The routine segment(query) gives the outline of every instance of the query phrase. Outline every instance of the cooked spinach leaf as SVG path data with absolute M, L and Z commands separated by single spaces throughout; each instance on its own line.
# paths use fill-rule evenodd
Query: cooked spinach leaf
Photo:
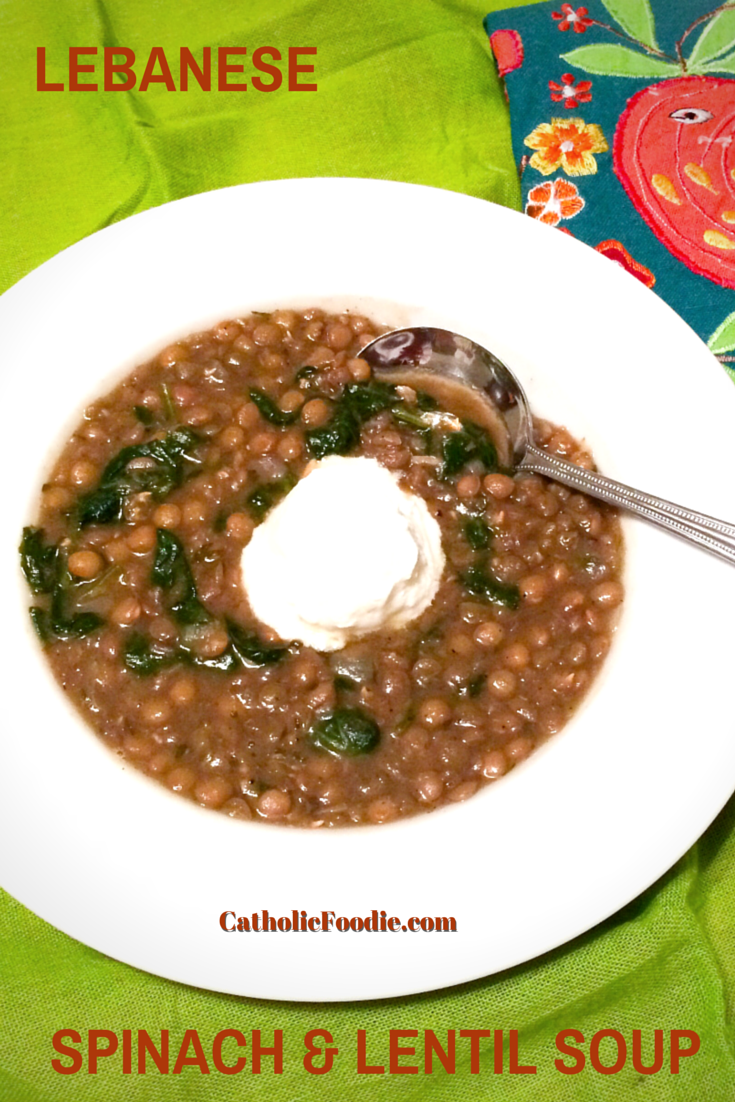
M 51 595 L 50 608 L 35 606 L 30 609 L 31 619 L 42 642 L 48 642 L 54 639 L 65 640 L 86 636 L 104 624 L 103 618 L 93 611 L 68 612 L 67 608 L 72 582 L 66 566 L 66 554 L 56 545 L 46 543 L 43 529 L 28 527 L 23 530 L 23 536 L 20 547 L 21 567 L 33 593 Z
M 44 644 L 51 641 L 52 637 L 47 611 L 37 606 L 31 606 L 29 612 L 34 628 L 40 640 Z
M 378 413 L 391 408 L 400 401 L 398 397 L 394 386 L 380 381 L 373 380 L 365 383 L 354 383 L 346 386 L 340 399 L 350 407 L 361 422 L 367 421 Z
M 380 730 L 374 719 L 360 709 L 352 708 L 341 708 L 334 711 L 316 722 L 310 731 L 310 740 L 318 747 L 340 756 L 356 756 L 368 753 L 375 749 L 380 740 Z
M 476 674 L 471 677 L 459 687 L 459 695 L 462 697 L 475 698 L 480 694 L 486 682 L 486 674 Z
M 361 425 L 382 410 L 391 408 L 399 402 L 394 386 L 378 381 L 349 384 L 337 400 L 330 420 L 324 426 L 305 432 L 307 447 L 311 455 L 318 459 L 331 454 L 345 455 L 359 444 Z
M 172 592 L 173 602 L 171 606 L 171 612 L 180 623 L 187 625 L 204 624 L 212 618 L 199 599 L 195 582 L 181 542 L 174 534 L 167 530 L 159 528 L 156 532 L 157 547 L 151 574 L 151 583 Z
M 490 436 L 482 427 L 471 421 L 462 421 L 462 430 L 447 433 L 444 437 L 441 448 L 443 463 L 440 477 L 447 479 L 454 476 L 470 461 L 479 460 L 489 474 L 498 470 L 497 450 Z
M 79 502 L 79 522 L 81 527 L 91 524 L 105 524 L 112 523 L 121 520 L 126 493 L 121 488 L 114 486 L 107 487 L 101 486 L 94 491 L 83 496 Z
M 141 633 L 133 633 L 129 638 L 123 651 L 123 660 L 127 669 L 140 676 L 150 676 L 174 665 L 180 664 L 227 673 L 233 673 L 244 665 L 264 665 L 278 661 L 288 648 L 284 646 L 279 648 L 266 646 L 253 634 L 247 633 L 235 623 L 227 620 L 227 628 L 231 643 L 223 653 L 215 657 L 204 657 L 194 654 L 188 646 L 180 646 L 173 650 L 166 650 L 155 645 Z
M 78 504 L 79 524 L 83 527 L 91 523 L 106 524 L 122 519 L 125 501 L 129 495 L 144 492 L 150 492 L 156 500 L 161 500 L 184 482 L 187 461 L 192 461 L 191 451 L 199 441 L 199 436 L 191 429 L 179 428 L 171 431 L 162 439 L 124 447 L 106 466 L 96 489 L 82 496 Z M 142 466 L 131 466 L 135 460 L 151 460 L 149 464 Z
M 478 550 L 486 549 L 490 543 L 491 530 L 485 521 L 480 517 L 470 517 L 465 520 L 463 527 L 464 534 L 467 541 L 473 549 Z
M 282 659 L 290 647 L 284 644 L 265 644 L 254 632 L 249 632 L 233 621 L 227 618 L 225 622 L 232 649 L 243 664 L 260 666 L 274 664 Z
M 227 617 L 225 622 L 229 643 L 225 651 L 218 656 L 207 658 L 196 655 L 186 643 L 173 652 L 152 648 L 144 636 L 133 636 L 130 654 L 126 648 L 125 663 L 129 669 L 142 674 L 154 672 L 170 664 L 179 662 L 201 668 L 232 672 L 244 665 L 258 666 L 274 664 L 286 654 L 289 648 L 286 644 L 268 644 Z M 157 544 L 151 578 L 153 584 L 171 592 L 173 599 L 170 612 L 180 624 L 188 626 L 201 625 L 212 621 L 212 616 L 198 597 L 196 585 L 181 540 L 168 530 L 156 529 Z
M 441 448 L 443 463 L 441 470 L 441 477 L 447 479 L 459 472 L 475 455 L 474 445 L 468 435 L 461 431 L 447 433 L 443 438 Z
M 334 687 L 336 692 L 354 692 L 358 687 L 358 683 L 351 678 L 341 674 L 337 674 L 333 680 Z
M 34 606 L 29 611 L 34 626 L 42 642 L 49 642 L 55 639 L 65 641 L 86 636 L 101 627 L 104 623 L 103 618 L 94 612 L 81 612 L 70 616 L 65 614 L 62 603 L 55 603 L 50 611 Z
M 281 410 L 273 400 L 263 391 L 256 389 L 250 389 L 249 396 L 263 417 L 270 423 L 281 427 L 289 425 L 295 422 L 300 414 L 299 410 L 288 412 Z
M 436 411 L 439 407 L 439 403 L 433 396 L 422 390 L 416 390 L 416 403 L 420 411 Z
M 258 521 L 262 520 L 270 509 L 295 486 L 297 479 L 293 474 L 289 473 L 281 479 L 261 485 L 251 492 L 246 499 L 246 504 L 253 517 Z
M 476 596 L 483 597 L 493 602 L 512 609 L 517 609 L 520 603 L 520 592 L 517 586 L 501 582 L 489 573 L 485 565 L 477 564 L 468 568 L 460 577 L 463 584 L 468 591 Z
M 22 539 L 19 549 L 21 560 L 21 568 L 31 589 L 35 593 L 50 593 L 53 588 L 56 577 L 56 569 L 57 549 L 55 545 L 46 543 L 43 529 L 26 526 L 23 530 Z
M 320 428 L 308 430 L 305 434 L 306 443 L 309 453 L 318 460 L 332 454 L 345 455 L 358 445 L 360 435 L 360 423 L 355 416 L 353 411 L 347 405 L 339 404 L 335 409 L 328 423 Z
M 179 658 L 178 652 L 166 651 L 154 647 L 148 639 L 141 633 L 135 632 L 127 639 L 123 652 L 123 663 L 128 670 L 140 676 L 151 676 L 176 663 Z
M 145 427 L 150 428 L 155 422 L 155 416 L 153 412 L 145 406 L 139 405 L 135 405 L 133 408 L 133 412 L 140 423 Z
M 431 427 L 426 421 L 421 413 L 414 412 L 407 408 L 400 406 L 395 406 L 392 411 L 394 418 L 398 421 L 406 424 L 416 429 L 420 432 L 425 433 L 431 432 Z
M 84 637 L 101 627 L 104 623 L 104 619 L 95 612 L 89 611 L 68 614 L 65 609 L 66 603 L 63 590 L 59 588 L 53 593 L 48 623 L 52 634 L 58 639 L 65 640 Z

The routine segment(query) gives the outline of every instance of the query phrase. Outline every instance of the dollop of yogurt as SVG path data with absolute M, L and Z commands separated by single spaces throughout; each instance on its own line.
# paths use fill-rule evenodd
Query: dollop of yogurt
M 253 613 L 285 640 L 298 640 L 320 651 L 333 651 L 362 636 L 381 629 L 399 628 L 419 616 L 434 600 L 445 565 L 440 528 L 422 498 L 401 488 L 393 474 L 372 458 L 332 456 L 314 464 L 313 468 L 269 514 L 255 531 L 242 556 L 243 582 Z

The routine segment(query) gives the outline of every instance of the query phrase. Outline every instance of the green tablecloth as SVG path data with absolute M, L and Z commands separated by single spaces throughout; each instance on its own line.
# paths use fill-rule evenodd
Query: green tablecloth
M 8 896 L 0 896 L 0 1102 L 197 1098 L 335 1102 L 357 1099 L 493 1099 L 517 1102 L 573 1102 L 580 1099 L 732 1102 L 735 1092 L 735 1057 L 731 1035 L 735 972 L 735 807 L 731 804 L 695 848 L 657 886 L 601 927 L 550 955 L 497 977 L 426 996 L 353 1006 L 288 1005 L 233 998 L 182 987 L 112 961 L 50 928 Z M 0 0 L 3 52 L 0 61 L 0 291 L 61 249 L 112 221 L 193 192 L 264 178 L 325 175 L 373 176 L 436 185 L 514 206 L 519 200 L 505 105 L 482 30 L 482 16 L 508 0 L 222 0 L 200 3 L 184 0 Z M 66 49 L 104 44 L 129 46 L 144 59 L 152 46 L 198 50 L 204 45 L 317 45 L 317 93 L 171 93 L 157 85 L 144 94 L 36 92 L 35 48 L 47 46 L 47 79 L 67 81 Z M 203 1076 L 195 1066 L 178 1075 L 122 1075 L 119 1059 L 102 1060 L 98 1074 L 59 1075 L 51 1069 L 51 1035 L 61 1029 L 148 1029 L 153 1037 L 168 1027 L 175 1049 L 187 1028 L 196 1028 L 206 1046 L 221 1028 L 285 1030 L 286 1056 L 284 1073 Z M 537 1065 L 537 1075 L 493 1075 L 491 1050 L 483 1041 L 481 1073 L 473 1076 L 464 1047 L 454 1075 L 358 1076 L 355 1072 L 356 1031 L 363 1026 L 384 1056 L 389 1028 L 519 1029 L 522 1062 Z M 628 1064 L 618 1075 L 602 1075 L 588 1067 L 580 1075 L 562 1076 L 554 1067 L 554 1034 L 568 1026 L 590 1036 L 599 1029 L 619 1029 L 630 1045 L 633 1030 L 642 1030 L 649 1063 L 654 1029 L 695 1029 L 702 1041 L 701 1053 L 683 1062 L 681 1074 L 641 1075 Z M 314 1026 L 331 1030 L 342 1052 L 331 1074 L 314 1078 L 302 1069 L 303 1034 Z

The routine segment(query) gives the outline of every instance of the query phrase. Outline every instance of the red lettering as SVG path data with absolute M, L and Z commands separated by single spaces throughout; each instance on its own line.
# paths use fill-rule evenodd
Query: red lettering
M 164 83 L 168 91 L 176 91 L 176 86 L 162 47 L 155 47 L 151 50 L 139 87 L 140 92 L 145 92 L 151 83 Z M 160 74 L 155 74 L 154 70 L 157 63 L 161 68 Z
M 358 1074 L 384 1074 L 385 1070 L 384 1066 L 380 1065 L 368 1065 L 366 1053 L 366 1030 L 360 1029 L 357 1035 L 357 1070 Z
M 69 87 L 70 91 L 97 91 L 98 84 L 81 84 L 78 78 L 80 73 L 94 73 L 94 64 L 88 65 L 83 65 L 79 63 L 79 57 L 85 55 L 97 55 L 97 47 L 70 47 L 69 52 Z
M 128 1029 L 123 1029 L 122 1070 L 123 1074 L 132 1074 L 132 1030 Z
M 397 1042 L 404 1037 L 413 1038 L 418 1036 L 418 1030 L 400 1030 L 390 1029 L 389 1034 L 389 1071 L 390 1075 L 403 1074 L 418 1074 L 418 1065 L 401 1065 L 398 1058 L 403 1055 L 410 1056 L 415 1056 L 415 1047 L 400 1047 Z
M 231 916 L 235 919 L 235 912 L 231 911 L 226 911 L 221 914 L 219 919 L 219 923 L 222 929 L 226 932 L 235 932 L 235 926 L 229 927 L 227 925 L 227 917 Z
M 233 1029 L 226 1029 L 217 1033 L 213 1042 L 213 1061 L 215 1068 L 223 1074 L 232 1075 L 236 1074 L 242 1071 L 246 1065 L 246 1059 L 243 1055 L 237 1059 L 234 1065 L 225 1065 L 222 1059 L 222 1046 L 225 1039 L 230 1038 L 235 1039 L 239 1047 L 246 1047 L 246 1039 L 240 1031 Z
M 109 1030 L 90 1030 L 88 1034 L 88 1074 L 97 1074 L 97 1062 L 99 1057 L 108 1057 L 113 1055 L 117 1051 L 118 1045 L 118 1040 L 116 1034 Z M 98 1041 L 103 1039 L 109 1042 L 106 1047 L 99 1048 Z
M 329 1031 L 321 1029 L 312 1029 L 305 1035 L 304 1042 L 308 1050 L 303 1061 L 304 1068 L 311 1074 L 316 1075 L 325 1074 L 331 1070 L 336 1056 L 340 1050 L 335 1047 L 322 1049 L 314 1044 L 315 1038 L 320 1038 L 328 1044 L 333 1043 L 333 1037 Z M 324 1063 L 320 1068 L 314 1064 L 314 1058 L 324 1052 Z
M 519 1064 L 519 1035 L 518 1030 L 510 1030 L 509 1037 L 509 1070 L 510 1074 L 536 1074 L 537 1069 L 535 1065 L 523 1065 Z
M 392 917 L 387 920 L 388 931 L 395 932 L 400 929 L 401 925 L 400 919 L 396 917 Z
M 481 1038 L 488 1037 L 492 1035 L 490 1030 L 483 1030 L 473 1029 L 471 1030 L 460 1030 L 460 1038 L 470 1038 L 470 1070 L 471 1074 L 479 1074 L 480 1070 L 480 1055 L 479 1042 Z
M 248 49 L 244 47 L 218 47 L 218 91 L 241 90 L 247 90 L 247 83 L 230 84 L 227 80 L 230 73 L 244 73 L 244 66 L 236 64 L 229 64 L 228 59 L 229 55 L 245 55 Z
M 308 919 L 308 923 L 307 923 L 309 931 L 313 932 L 317 932 L 320 928 L 320 921 L 319 917 L 313 916 Z
M 274 47 L 258 47 L 253 54 L 253 65 L 259 71 L 265 73 L 273 78 L 270 83 L 266 83 L 259 77 L 253 77 L 252 84 L 257 90 L 267 92 L 274 91 L 280 88 L 282 83 L 282 72 L 274 65 L 265 63 L 261 60 L 266 53 L 279 62 L 282 54 Z
M 211 91 L 211 47 L 203 47 L 202 69 L 200 69 L 191 52 L 188 48 L 182 47 L 180 51 L 180 91 L 188 91 L 189 86 L 188 79 L 190 69 L 200 87 L 205 91 Z
M 46 49 L 43 47 L 37 47 L 37 91 L 64 91 L 64 83 L 48 83 L 46 80 Z M 271 90 L 272 85 L 263 90 Z
M 555 1059 L 554 1063 L 557 1070 L 563 1074 L 570 1075 L 580 1073 L 585 1066 L 586 1058 L 582 1051 L 567 1044 L 565 1038 L 570 1037 L 578 1043 L 584 1043 L 584 1034 L 576 1029 L 561 1030 L 556 1036 L 555 1041 L 557 1050 L 565 1055 L 572 1056 L 576 1062 L 571 1066 L 560 1059 Z
M 274 1030 L 274 1047 L 266 1048 L 261 1045 L 261 1030 L 255 1029 L 252 1033 L 252 1072 L 259 1075 L 261 1068 L 261 1055 L 272 1055 L 274 1059 L 274 1074 L 283 1074 L 283 1030 Z
M 54 1050 L 64 1056 L 70 1057 L 72 1061 L 71 1065 L 62 1064 L 59 1059 L 52 1059 L 51 1064 L 53 1069 L 58 1073 L 64 1075 L 76 1074 L 81 1068 L 83 1061 L 81 1053 L 76 1049 L 67 1046 L 62 1042 L 67 1038 L 76 1044 L 81 1044 L 81 1036 L 77 1030 L 59 1030 L 52 1035 L 52 1045 Z
M 654 1031 L 654 1063 L 648 1067 L 642 1064 L 642 1030 L 633 1030 L 632 1063 L 636 1072 L 644 1075 L 657 1073 L 663 1067 L 663 1030 L 659 1029 Z
M 446 1053 L 442 1048 L 435 1033 L 427 1028 L 424 1039 L 424 1070 L 426 1074 L 431 1074 L 433 1070 L 433 1054 L 435 1053 L 446 1072 L 454 1075 L 456 1068 L 456 1039 L 455 1030 L 448 1030 L 447 1037 L 447 1048 Z
M 494 1054 L 494 1064 L 493 1069 L 495 1074 L 502 1074 L 503 1070 L 503 1029 L 495 1029 L 494 1034 L 493 1048 Z
M 161 1046 L 160 1053 L 156 1048 L 150 1036 L 146 1030 L 138 1030 L 138 1074 L 146 1074 L 146 1055 L 150 1055 L 158 1071 L 163 1074 L 169 1074 L 169 1031 L 165 1029 L 161 1031 Z
M 136 83 L 136 77 L 132 68 L 135 61 L 135 55 L 132 49 L 121 47 L 104 47 L 104 91 L 128 91 L 134 88 Z M 121 82 L 114 82 L 112 76 L 117 73 L 124 74 L 126 79 Z M 112 60 L 117 56 L 121 56 L 126 60 L 117 64 Z
M 590 1043 L 590 1060 L 593 1067 L 598 1073 L 608 1075 L 617 1073 L 624 1067 L 627 1056 L 627 1048 L 625 1040 L 619 1030 L 598 1030 L 593 1036 Z M 600 1042 L 607 1037 L 615 1041 L 617 1048 L 617 1057 L 613 1065 L 607 1066 L 602 1063 L 599 1056 Z
M 680 1059 L 689 1057 L 694 1055 L 699 1051 L 701 1042 L 699 1036 L 696 1032 L 689 1030 L 671 1030 L 670 1047 L 670 1064 L 671 1074 L 679 1074 L 680 1070 Z M 692 1043 L 687 1047 L 682 1049 L 679 1042 L 683 1039 L 688 1039 Z
M 193 1029 L 185 1030 L 185 1032 L 173 1070 L 173 1074 L 180 1074 L 184 1066 L 197 1066 L 202 1074 L 210 1074 L 210 1072 L 197 1031 Z M 186 1056 L 190 1043 L 193 1049 L 194 1055 L 190 1057 Z
M 317 47 L 290 47 L 288 51 L 288 68 L 289 80 L 288 87 L 289 91 L 317 91 L 317 83 L 301 84 L 298 83 L 299 73 L 314 73 L 314 65 L 299 65 L 299 54 L 310 55 L 316 55 L 317 51 Z

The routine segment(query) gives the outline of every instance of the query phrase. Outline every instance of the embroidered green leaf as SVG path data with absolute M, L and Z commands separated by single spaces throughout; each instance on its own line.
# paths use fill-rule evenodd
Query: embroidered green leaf
M 710 350 L 715 354 L 723 354 L 735 350 L 735 312 L 733 312 L 723 321 L 710 337 L 707 343 Z
M 623 77 L 648 77 L 680 75 L 680 67 L 672 62 L 667 62 L 616 44 L 582 46 L 561 57 L 572 66 L 583 70 L 592 74 Z
M 696 41 L 687 61 L 687 71 L 692 72 L 700 71 L 702 66 L 712 61 L 720 55 L 735 48 L 735 7 L 723 10 L 707 23 Z
M 707 63 L 698 65 L 688 71 L 694 74 L 700 74 L 724 72 L 732 73 L 735 72 L 735 52 L 731 52 L 717 60 Z
M 604 6 L 610 14 L 629 35 L 643 43 L 656 49 L 658 48 L 655 35 L 655 22 L 649 0 L 602 0 Z

